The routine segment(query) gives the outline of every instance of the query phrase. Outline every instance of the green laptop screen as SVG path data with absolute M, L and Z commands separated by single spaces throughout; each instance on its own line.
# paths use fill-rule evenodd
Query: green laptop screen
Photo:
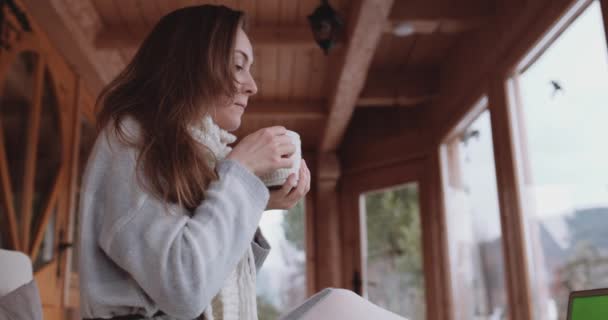
M 573 320 L 604 320 L 608 319 L 608 295 L 606 296 L 601 296 L 579 297 L 574 298 L 572 302 L 572 311 L 570 319 Z

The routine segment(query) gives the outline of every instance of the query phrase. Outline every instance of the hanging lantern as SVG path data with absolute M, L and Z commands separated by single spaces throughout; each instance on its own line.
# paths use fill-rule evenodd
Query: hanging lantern
M 315 40 L 327 55 L 329 51 L 336 43 L 339 35 L 343 27 L 343 20 L 329 4 L 327 0 L 322 0 L 320 6 L 316 8 L 312 14 L 307 17 L 309 21 Z

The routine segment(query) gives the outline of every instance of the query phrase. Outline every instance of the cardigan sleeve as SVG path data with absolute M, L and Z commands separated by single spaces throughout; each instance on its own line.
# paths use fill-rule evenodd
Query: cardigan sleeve
M 259 178 L 235 161 L 223 159 L 217 166 L 219 180 L 211 183 L 206 193 L 206 198 L 191 216 L 176 205 L 168 204 L 148 194 L 137 185 L 136 179 L 132 174 L 134 163 L 130 166 L 118 165 L 115 171 L 107 173 L 101 235 L 98 241 L 100 247 L 116 264 L 129 273 L 142 289 L 158 306 L 165 313 L 176 318 L 193 319 L 199 316 L 220 290 L 225 280 L 250 246 L 269 197 L 269 192 Z M 130 167 L 130 171 L 121 171 L 121 167 Z

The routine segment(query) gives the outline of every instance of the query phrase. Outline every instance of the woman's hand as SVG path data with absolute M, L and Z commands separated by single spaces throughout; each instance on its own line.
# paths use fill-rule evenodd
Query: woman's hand
M 286 210 L 290 209 L 296 205 L 310 190 L 310 179 L 311 181 L 310 172 L 305 162 L 302 158 L 299 174 L 300 178 L 296 185 L 296 179 L 295 174 L 291 174 L 283 185 L 281 189 L 275 191 L 271 191 L 267 207 L 267 210 L 281 209 Z
M 286 133 L 286 128 L 279 126 L 275 126 L 259 130 L 247 136 L 233 148 L 227 159 L 236 160 L 256 175 L 259 176 L 284 168 L 291 168 L 294 160 L 287 158 L 295 152 L 295 147 Z

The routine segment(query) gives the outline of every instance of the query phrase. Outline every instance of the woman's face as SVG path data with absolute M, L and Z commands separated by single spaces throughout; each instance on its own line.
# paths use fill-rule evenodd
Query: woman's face
M 217 108 L 213 114 L 213 119 L 220 128 L 229 131 L 233 131 L 239 128 L 241 124 L 241 118 L 247 106 L 249 97 L 257 93 L 257 86 L 250 72 L 253 61 L 253 52 L 251 44 L 247 36 L 240 27 L 237 32 L 235 45 L 234 56 L 235 77 L 237 81 L 237 92 L 228 105 Z

